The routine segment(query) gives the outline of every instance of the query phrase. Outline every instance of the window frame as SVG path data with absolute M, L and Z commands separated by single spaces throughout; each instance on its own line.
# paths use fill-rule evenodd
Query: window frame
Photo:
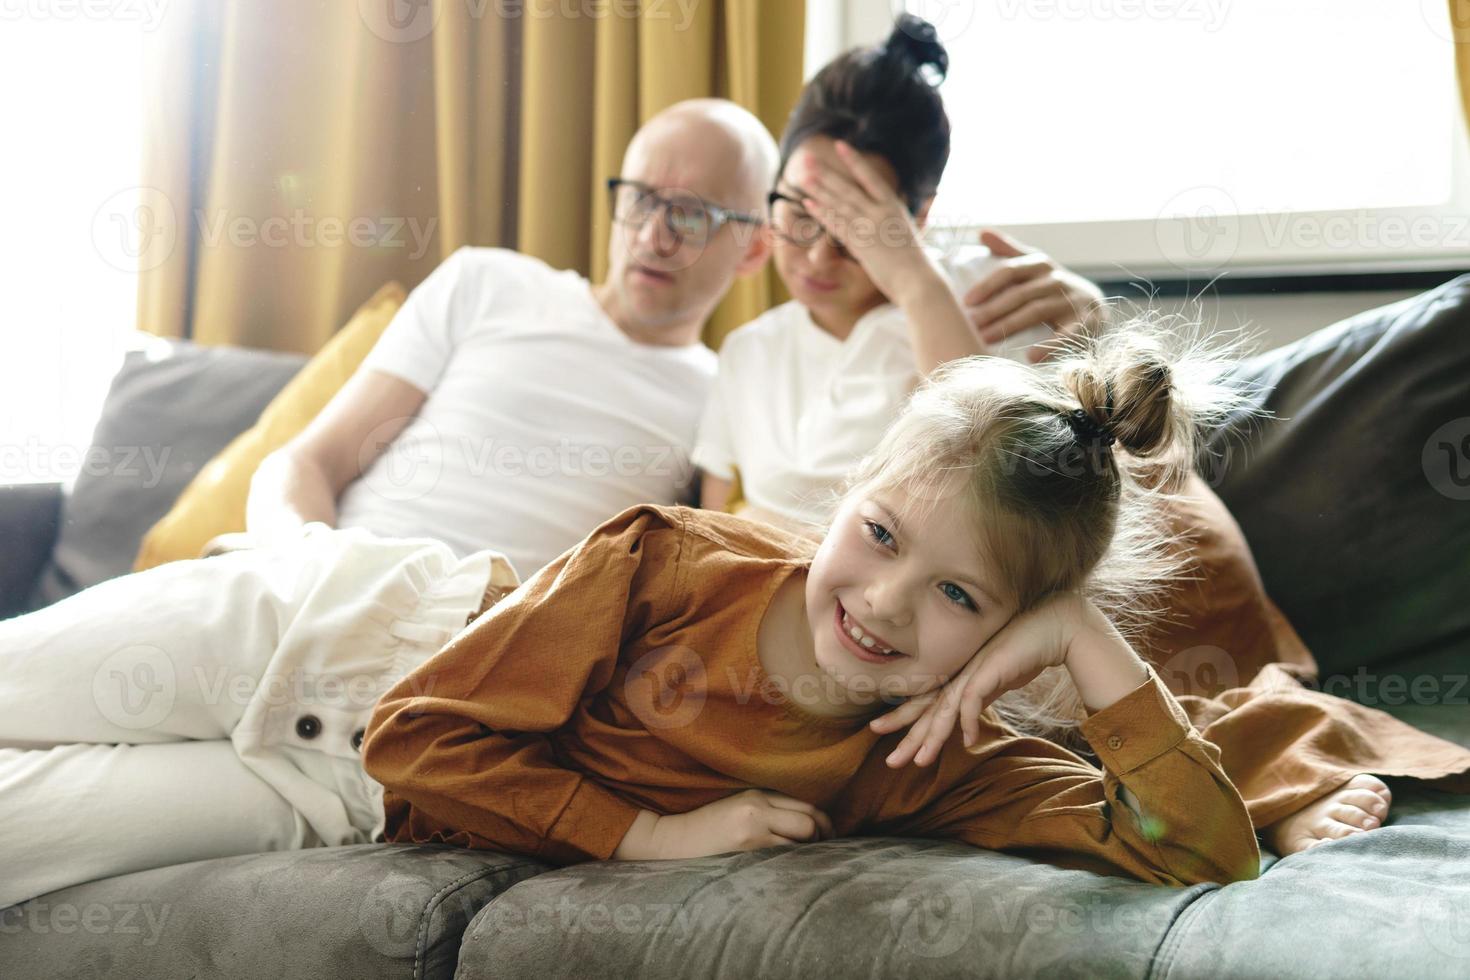
M 1193 214 L 1171 218 L 1034 223 L 987 226 L 945 222 L 941 214 L 926 233 L 930 243 L 949 251 L 976 243 L 980 227 L 996 227 L 1089 277 L 1109 279 L 1196 280 L 1224 273 L 1253 278 L 1342 277 L 1346 280 L 1383 275 L 1470 269 L 1470 141 L 1458 98 L 1452 101 L 1454 135 L 1451 141 L 1451 200 L 1437 205 L 1215 215 L 1211 207 L 1229 199 L 1219 188 L 1199 187 L 1175 195 Z M 805 78 L 848 46 L 875 43 L 885 37 L 905 0 L 808 0 Z M 1452 46 L 1445 44 L 1445 57 L 1453 58 Z

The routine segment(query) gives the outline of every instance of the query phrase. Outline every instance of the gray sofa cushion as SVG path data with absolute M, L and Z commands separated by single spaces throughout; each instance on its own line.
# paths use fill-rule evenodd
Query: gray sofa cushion
M 686 977 L 974 977 L 1144 977 L 1174 918 L 1210 884 L 1177 890 L 1062 869 L 950 842 L 870 838 L 841 840 L 674 862 L 595 863 L 550 872 L 513 886 L 477 916 L 462 942 L 459 978 L 542 978 L 549 971 L 568 977 L 638 976 L 643 980 Z
M 447 980 L 454 975 L 460 938 L 469 921 L 501 891 L 546 866 L 522 858 L 442 847 L 363 845 L 208 860 L 131 874 L 73 887 L 0 911 L 0 978 L 78 977 L 159 978 L 225 977 L 315 980 L 389 978 Z
M 1417 789 L 1403 780 L 1388 780 L 1396 795 L 1389 822 L 1382 828 L 1293 855 L 1276 862 L 1261 879 L 1202 894 L 1179 919 L 1159 953 L 1156 978 L 1295 976 L 1461 978 L 1470 976 L 1470 797 Z M 1437 735 L 1470 747 L 1470 712 L 1460 703 L 1384 706 L 1384 710 Z M 1468 651 L 1460 647 L 1457 660 L 1463 665 Z
M 1470 481 L 1470 434 L 1470 276 L 1463 276 L 1417 297 L 1363 313 L 1242 364 L 1233 375 L 1258 387 L 1256 401 L 1277 417 L 1234 425 L 1213 440 L 1204 471 L 1242 527 L 1271 596 L 1301 634 L 1326 674 L 1363 665 L 1384 665 L 1470 635 L 1470 604 L 1465 598 L 1470 577 Z
M 84 468 L 63 503 L 60 530 L 52 556 L 37 581 L 28 606 L 33 609 L 48 605 L 87 587 L 130 570 L 143 535 L 169 508 L 198 469 L 251 423 L 305 361 L 301 355 L 224 347 L 204 347 L 185 342 L 159 341 L 145 351 L 130 352 L 110 387 Z
M 49 559 L 57 534 L 62 496 L 59 484 L 39 484 L 0 485 L 0 554 L 6 557 L 0 564 L 0 619 L 25 611 L 30 593 L 41 570 Z

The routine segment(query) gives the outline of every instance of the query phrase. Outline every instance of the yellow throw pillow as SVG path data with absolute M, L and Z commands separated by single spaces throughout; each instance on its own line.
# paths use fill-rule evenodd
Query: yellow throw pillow
M 246 504 L 250 482 L 262 459 L 304 429 L 355 371 L 406 299 L 405 291 L 399 283 L 391 282 L 379 289 L 294 377 L 269 404 L 255 423 L 206 464 L 187 486 L 168 513 L 145 534 L 133 570 L 139 571 L 172 561 L 198 557 L 205 544 L 219 533 L 244 531 Z

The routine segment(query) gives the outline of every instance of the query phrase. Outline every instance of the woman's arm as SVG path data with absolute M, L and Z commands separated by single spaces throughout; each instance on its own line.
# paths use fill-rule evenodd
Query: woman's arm
M 919 250 L 924 265 L 917 264 L 896 283 L 890 298 L 903 312 L 907 322 L 917 370 L 923 377 L 948 361 L 966 356 L 987 353 L 989 349 L 974 330 L 947 278 L 927 254 Z

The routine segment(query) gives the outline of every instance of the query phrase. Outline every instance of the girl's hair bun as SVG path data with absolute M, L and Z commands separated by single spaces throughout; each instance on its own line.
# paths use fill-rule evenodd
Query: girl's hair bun
M 910 13 L 903 13 L 898 18 L 892 31 L 883 46 L 884 55 L 901 61 L 910 72 L 923 76 L 928 74 L 930 82 L 937 85 L 947 74 L 949 62 L 947 50 L 939 39 L 934 24 Z M 932 69 L 932 73 L 925 73 L 924 68 Z

